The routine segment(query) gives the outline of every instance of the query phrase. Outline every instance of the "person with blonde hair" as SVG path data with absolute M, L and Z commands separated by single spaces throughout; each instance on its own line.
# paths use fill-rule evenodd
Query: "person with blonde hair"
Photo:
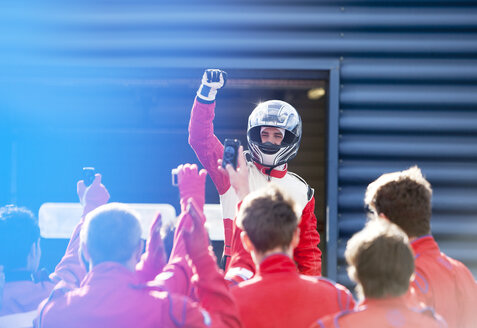
M 414 258 L 406 235 L 398 226 L 386 221 L 373 220 L 368 222 L 364 229 L 357 233 L 348 241 L 345 253 L 350 278 L 357 283 L 358 294 L 362 302 L 353 311 L 345 311 L 317 320 L 310 328 L 348 327 L 379 328 L 394 327 L 411 328 L 418 327 L 423 328 L 446 327 L 445 322 L 430 309 L 414 309 L 409 306 L 406 296 L 414 270 Z
M 418 302 L 422 302 L 431 307 L 444 318 L 450 327 L 475 327 L 477 320 L 477 314 L 474 308 L 477 303 L 477 285 L 472 274 L 464 264 L 444 254 L 440 249 L 431 233 L 431 219 L 432 209 L 431 205 L 432 191 L 431 184 L 425 179 L 419 167 L 415 166 L 406 170 L 384 174 L 368 186 L 365 198 L 365 203 L 371 211 L 375 218 L 387 220 L 399 226 L 409 237 L 415 258 L 415 275 L 412 284 Z

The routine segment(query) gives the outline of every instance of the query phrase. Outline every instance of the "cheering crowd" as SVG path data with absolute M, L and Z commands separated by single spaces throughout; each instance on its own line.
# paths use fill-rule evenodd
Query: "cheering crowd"
M 261 104 L 250 114 L 247 131 L 248 152 L 239 147 L 236 167 L 221 164 L 225 148 L 213 133 L 216 92 L 226 84 L 226 72 L 214 69 L 205 72 L 192 109 L 189 130 L 189 141 L 204 169 L 199 171 L 197 164 L 184 164 L 177 168 L 181 208 L 174 234 L 172 251 L 167 255 L 161 236 L 161 214 L 156 217 L 144 246 L 138 214 L 121 203 L 109 203 L 109 194 L 98 173 L 90 186 L 79 180 L 77 192 L 84 213 L 72 235 L 64 256 L 50 275 L 38 269 L 41 254 L 40 235 L 37 218 L 26 208 L 7 206 L 0 209 L 0 327 L 306 327 L 477 327 L 477 286 L 471 273 L 462 263 L 443 254 L 430 233 L 432 187 L 417 167 L 383 175 L 369 185 L 364 198 L 370 213 L 366 226 L 349 240 L 345 252 L 349 276 L 356 284 L 356 300 L 347 288 L 321 277 L 321 255 L 314 211 L 314 191 L 303 179 L 288 170 L 288 162 L 296 156 L 301 138 L 301 119 L 296 110 L 287 102 L 272 100 Z M 205 180 L 208 173 L 220 194 L 225 232 L 223 270 L 218 267 L 204 224 Z

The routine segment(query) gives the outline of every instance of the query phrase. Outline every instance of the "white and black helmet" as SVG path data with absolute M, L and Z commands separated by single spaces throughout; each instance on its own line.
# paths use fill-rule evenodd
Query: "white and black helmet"
M 265 166 L 275 167 L 286 163 L 295 157 L 298 151 L 302 132 L 302 123 L 299 115 L 295 108 L 286 102 L 279 100 L 269 100 L 258 105 L 249 116 L 247 132 L 247 136 L 248 146 L 253 160 Z M 273 145 L 269 143 L 262 143 L 260 134 L 261 132 L 261 127 L 272 127 L 284 129 L 285 133 L 281 145 Z

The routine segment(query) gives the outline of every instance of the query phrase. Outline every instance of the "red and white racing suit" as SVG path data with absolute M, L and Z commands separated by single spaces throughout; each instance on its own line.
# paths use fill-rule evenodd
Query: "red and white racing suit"
M 198 276 L 197 291 L 199 302 L 195 302 L 183 295 L 169 292 L 158 286 L 142 283 L 136 274 L 119 263 L 111 262 L 104 262 L 97 265 L 88 273 L 81 283 L 80 287 L 65 293 L 58 291 L 40 306 L 39 316 L 34 327 L 95 327 L 135 327 L 139 328 L 154 327 L 241 327 L 237 308 L 221 273 L 215 263 L 215 258 L 210 254 L 194 261 Z
M 228 176 L 217 169 L 217 160 L 222 158 L 224 147 L 215 135 L 213 125 L 215 102 L 209 104 L 203 103 L 197 98 L 192 108 L 189 130 L 189 142 L 202 164 L 207 170 L 219 193 L 224 223 L 224 255 L 227 260 L 227 279 L 238 282 L 252 278 L 256 268 L 249 253 L 245 251 L 239 238 L 240 231 L 233 221 L 236 215 L 237 205 L 239 200 L 234 190 L 231 186 Z M 300 242 L 294 253 L 294 259 L 297 264 L 299 271 L 303 274 L 316 276 L 321 274 L 321 252 L 318 247 L 320 239 L 317 229 L 317 223 L 314 211 L 315 202 L 312 189 L 297 175 L 287 171 L 287 164 L 280 169 L 274 169 L 268 174 L 268 168 L 253 162 L 248 162 L 250 191 L 253 191 L 265 186 L 268 182 L 272 182 L 288 192 L 302 210 L 302 215 L 300 225 Z

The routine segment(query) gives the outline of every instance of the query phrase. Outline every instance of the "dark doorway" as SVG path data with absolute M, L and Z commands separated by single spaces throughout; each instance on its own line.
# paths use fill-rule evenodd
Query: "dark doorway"
M 170 203 L 179 209 L 177 190 L 170 183 L 170 170 L 183 162 L 198 162 L 187 142 L 187 129 L 191 106 L 203 71 L 198 69 L 186 70 L 161 69 L 157 71 L 125 72 L 106 79 L 57 79 L 53 81 L 21 81 L 12 87 L 5 110 L 8 128 L 4 133 L 2 148 L 8 152 L 3 163 L 7 175 L 1 191 L 3 202 L 26 206 L 36 212 L 43 202 L 76 202 L 75 187 L 83 166 L 93 166 L 103 174 L 103 180 L 111 194 L 111 201 L 145 203 Z M 299 111 L 303 121 L 303 136 L 299 154 L 290 164 L 290 170 L 301 176 L 315 189 L 316 213 L 323 248 L 325 242 L 327 141 L 328 91 L 328 71 L 300 70 L 229 70 L 229 83 L 218 95 L 215 123 L 216 133 L 220 140 L 227 138 L 238 138 L 246 145 L 246 130 L 248 115 L 261 100 L 280 99 L 289 102 Z M 51 270 L 63 251 L 56 249 L 50 252 L 46 241 L 43 259 L 44 264 Z M 217 193 L 210 179 L 207 183 L 206 199 L 207 203 L 218 203 Z

